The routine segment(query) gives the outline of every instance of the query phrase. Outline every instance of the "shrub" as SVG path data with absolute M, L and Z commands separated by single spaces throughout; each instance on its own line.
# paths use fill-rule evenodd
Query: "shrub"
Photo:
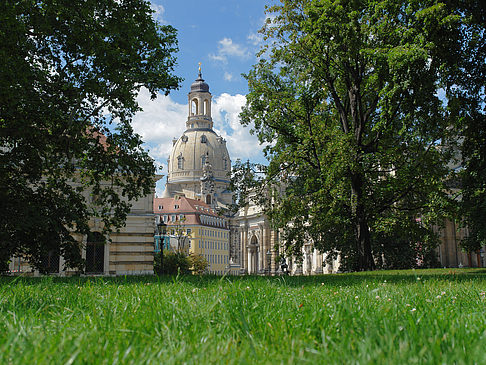
M 191 263 L 189 258 L 186 254 L 179 252 L 167 251 L 163 253 L 163 258 L 160 253 L 155 254 L 154 261 L 154 270 L 157 275 L 168 274 L 168 275 L 183 274 L 190 274 L 190 269 Z
M 190 253 L 189 259 L 191 263 L 191 269 L 194 274 L 201 275 L 206 273 L 209 265 L 208 261 L 202 255 L 198 254 L 194 254 Z

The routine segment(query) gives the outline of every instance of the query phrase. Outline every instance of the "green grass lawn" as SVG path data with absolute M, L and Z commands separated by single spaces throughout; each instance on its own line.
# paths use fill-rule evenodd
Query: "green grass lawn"
M 306 277 L 162 277 L 74 278 L 0 278 L 0 364 L 118 364 L 132 363 L 175 364 L 186 363 L 197 364 L 218 363 L 283 364 L 306 363 L 407 364 L 422 363 L 441 364 L 486 364 L 486 270 L 445 270 L 390 271 Z

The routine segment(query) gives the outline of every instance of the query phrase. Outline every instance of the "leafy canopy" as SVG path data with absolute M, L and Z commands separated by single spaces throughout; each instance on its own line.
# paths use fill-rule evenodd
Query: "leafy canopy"
M 88 234 L 90 217 L 98 217 L 105 232 L 123 226 L 131 201 L 151 193 L 153 184 L 154 162 L 141 147 L 141 138 L 134 133 L 130 124 L 132 116 L 140 109 L 135 98 L 142 87 L 147 88 L 154 99 L 159 91 L 167 93 L 177 87 L 180 79 L 172 74 L 175 63 L 174 54 L 177 50 L 176 29 L 167 25 L 161 26 L 153 20 L 149 2 L 144 0 L 41 0 L 2 1 L 0 8 L 0 200 L 2 204 L 0 215 L 0 261 L 5 261 L 13 255 L 25 256 L 36 267 L 42 270 L 42 257 L 52 251 L 65 257 L 67 267 L 82 267 L 80 244 L 74 237 L 73 233 Z
M 457 138 L 457 114 L 450 105 L 464 90 L 474 94 L 472 87 L 477 87 L 480 78 L 466 77 L 471 65 L 469 53 L 479 45 L 468 41 L 470 34 L 477 31 L 464 9 L 471 9 L 451 2 L 426 1 L 308 0 L 281 0 L 281 4 L 268 8 L 271 16 L 262 31 L 267 43 L 260 53 L 260 60 L 247 75 L 249 91 L 246 105 L 241 115 L 243 125 L 254 123 L 254 130 L 261 143 L 268 143 L 265 151 L 269 161 L 264 178 L 251 180 L 256 176 L 249 166 L 242 164 L 233 184 L 242 188 L 264 187 L 269 193 L 253 194 L 264 201 L 267 213 L 275 227 L 284 230 L 283 238 L 289 253 L 298 254 L 304 241 L 311 239 L 319 250 L 342 256 L 344 268 L 355 270 L 374 269 L 378 257 L 388 251 L 385 246 L 398 243 L 422 250 L 432 247 L 438 242 L 429 225 L 444 213 L 450 202 L 444 183 L 451 175 L 450 167 Z M 465 105 L 455 102 L 459 111 Z M 451 102 L 445 103 L 443 93 Z

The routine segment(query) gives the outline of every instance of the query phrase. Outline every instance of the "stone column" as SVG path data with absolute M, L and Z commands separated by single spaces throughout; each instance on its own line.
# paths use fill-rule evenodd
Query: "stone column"
M 242 243 L 241 241 L 243 255 L 242 266 L 245 271 L 249 273 L 249 267 L 250 263 L 248 255 L 244 254 L 248 252 L 248 226 L 247 222 L 244 222 L 244 226 L 242 232 Z
M 250 247 L 246 247 L 247 255 L 247 265 L 245 267 L 245 271 L 249 274 L 251 274 L 252 268 L 252 256 L 251 249 Z
M 265 225 L 262 228 L 262 246 L 261 244 L 262 250 L 262 258 L 263 264 L 262 268 L 265 273 L 268 273 L 268 261 L 267 254 L 269 243 L 268 245 L 267 229 Z
M 314 249 L 314 254 L 315 262 L 314 273 L 317 274 L 322 274 L 323 272 L 323 257 L 321 253 L 318 250 Z
M 264 261 L 264 252 L 265 254 L 264 247 L 264 242 L 265 240 L 263 226 L 262 224 L 259 224 L 259 234 L 260 238 L 259 242 L 258 257 L 259 262 L 258 266 L 258 270 L 259 272 L 264 270 L 265 266 Z

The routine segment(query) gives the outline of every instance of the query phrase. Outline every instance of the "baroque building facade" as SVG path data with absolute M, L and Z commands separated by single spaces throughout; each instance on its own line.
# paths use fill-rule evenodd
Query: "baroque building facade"
M 94 217 L 90 218 L 89 223 L 91 234 L 87 235 L 73 234 L 75 238 L 82 243 L 82 256 L 86 261 L 86 267 L 84 273 L 90 275 L 152 275 L 154 258 L 153 245 L 154 220 L 153 209 L 154 192 L 131 202 L 131 209 L 127 216 L 124 226 L 108 235 L 102 235 L 103 223 L 101 219 Z M 51 274 L 63 276 L 67 276 L 81 273 L 76 270 L 64 269 L 64 258 L 51 251 L 48 256 L 43 260 L 44 268 Z M 26 258 L 14 257 L 9 262 L 9 271 L 14 274 L 38 275 L 39 273 L 30 266 Z M 85 190 L 83 194 L 88 202 L 93 198 L 89 190 Z M 73 182 L 74 186 L 78 184 Z
M 230 233 L 229 218 L 218 215 L 217 211 L 205 203 L 201 200 L 192 199 L 177 195 L 172 198 L 155 198 L 154 203 L 154 211 L 156 215 L 156 221 L 163 227 L 164 248 L 173 251 L 183 251 L 190 254 L 200 255 L 206 259 L 209 273 L 221 275 L 227 272 L 229 265 L 229 237 Z
M 269 220 L 264 213 L 262 207 L 251 202 L 251 198 L 249 203 L 238 211 L 238 212 L 233 218 L 234 223 L 237 227 L 236 234 L 239 235 L 240 251 L 236 261 L 241 265 L 241 272 L 244 274 L 271 275 L 277 275 L 282 273 L 282 267 L 281 265 L 284 261 L 289 273 L 293 275 L 314 275 L 332 273 L 336 273 L 339 269 L 339 259 L 333 260 L 332 263 L 327 263 L 327 255 L 315 249 L 311 240 L 304 242 L 301 255 L 300 257 L 286 256 L 283 246 L 279 239 L 281 235 L 279 231 L 271 228 Z

